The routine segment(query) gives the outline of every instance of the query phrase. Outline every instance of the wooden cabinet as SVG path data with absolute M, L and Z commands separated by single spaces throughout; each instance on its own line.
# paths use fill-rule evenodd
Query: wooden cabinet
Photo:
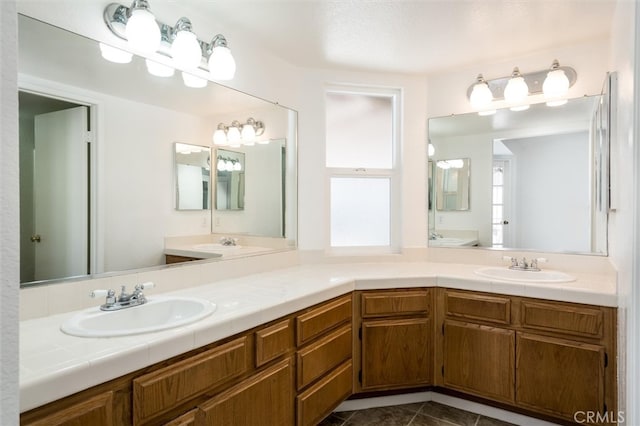
M 297 326 L 296 337 L 298 348 L 296 355 L 297 384 L 298 394 L 296 401 L 296 425 L 301 426 L 314 426 L 330 413 L 335 407 L 352 394 L 353 385 L 352 350 L 353 346 L 352 327 L 352 295 L 350 294 L 315 307 L 297 316 L 296 321 Z
M 431 316 L 432 294 L 430 289 L 418 289 L 414 290 L 358 292 L 360 311 L 359 344 L 359 390 L 365 391 L 394 389 L 430 385 L 432 381 L 432 358 L 433 354 L 432 337 L 433 333 Z
M 21 418 L 21 425 L 38 426 L 72 426 L 81 425 L 110 426 L 115 424 L 115 418 L 113 414 L 113 391 L 108 391 L 86 399 L 69 406 L 65 408 L 37 418 Z
M 501 328 L 456 321 L 446 320 L 444 326 L 444 356 L 443 373 L 444 385 L 448 387 L 499 401 L 513 403 L 515 390 L 514 376 L 515 370 L 515 331 Z
M 517 350 L 516 379 L 517 386 L 516 391 L 518 405 L 536 411 L 571 420 L 577 411 L 603 412 L 605 407 L 604 392 L 605 362 L 605 350 L 603 346 L 525 333 L 518 333 L 516 343 Z
M 227 390 L 199 406 L 196 415 L 196 424 L 204 426 L 246 426 L 266 424 L 288 426 L 294 424 L 293 365 L 291 359 L 286 359 Z

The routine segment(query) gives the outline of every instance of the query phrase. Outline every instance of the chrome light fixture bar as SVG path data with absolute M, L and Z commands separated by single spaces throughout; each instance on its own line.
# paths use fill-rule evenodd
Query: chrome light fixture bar
M 191 21 L 185 17 L 181 17 L 173 27 L 164 23 L 157 21 L 151 12 L 148 0 L 134 0 L 130 7 L 115 3 L 109 4 L 104 10 L 103 17 L 107 26 L 114 35 L 127 42 L 136 51 L 147 54 L 157 53 L 171 58 L 176 67 L 187 71 L 199 69 L 208 70 L 211 77 L 216 80 L 229 80 L 233 78 L 236 68 L 235 61 L 229 49 L 227 40 L 222 34 L 218 34 L 208 43 L 199 40 L 193 30 Z
M 256 143 L 255 138 L 264 135 L 265 127 L 264 123 L 249 116 L 245 123 L 241 123 L 237 120 L 235 120 L 228 126 L 223 123 L 220 123 L 213 135 L 213 139 L 214 145 L 221 146 L 233 146 L 238 147 L 242 145 L 250 146 Z M 257 141 L 261 144 L 266 144 L 270 142 L 267 140 L 265 141 Z
M 472 85 L 467 89 L 467 95 L 473 109 L 479 111 L 479 115 L 487 115 L 496 111 L 493 102 L 504 101 L 514 110 L 522 110 L 528 108 L 527 97 L 537 95 L 544 95 L 547 105 L 552 106 L 563 105 L 566 101 L 565 96 L 568 90 L 577 81 L 577 73 L 572 67 L 560 66 L 558 61 L 554 59 L 550 69 L 523 74 L 516 66 L 510 76 L 487 80 L 480 74 Z

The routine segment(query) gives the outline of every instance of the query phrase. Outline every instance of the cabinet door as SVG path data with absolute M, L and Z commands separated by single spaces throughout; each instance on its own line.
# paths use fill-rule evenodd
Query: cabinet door
M 510 402 L 514 402 L 515 340 L 515 332 L 511 330 L 461 322 L 451 321 L 445 321 L 444 334 L 443 378 L 445 386 L 494 400 Z
M 602 412 L 604 408 L 604 347 L 596 345 L 518 332 L 517 341 L 516 388 L 517 402 L 521 406 L 572 420 L 575 412 L 582 411 Z
M 196 424 L 214 426 L 241 426 L 258 425 L 289 426 L 294 424 L 293 368 L 291 359 L 287 359 L 261 372 L 233 387 L 201 405 L 196 415 Z
M 361 386 L 363 390 L 395 388 L 430 384 L 432 379 L 430 358 L 431 348 L 431 320 L 427 318 L 396 319 L 363 321 L 362 326 L 362 339 Z
M 34 420 L 22 420 L 21 425 L 40 426 L 70 426 L 81 425 L 110 426 L 114 424 L 113 419 L 113 392 L 109 391 L 55 412 L 47 416 Z

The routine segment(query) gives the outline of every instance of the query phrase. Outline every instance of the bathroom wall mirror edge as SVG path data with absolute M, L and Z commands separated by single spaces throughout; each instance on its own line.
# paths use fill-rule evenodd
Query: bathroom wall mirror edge
M 33 115 L 73 109 L 74 119 L 86 127 L 77 133 L 90 158 L 81 158 L 88 170 L 80 168 L 85 187 L 74 188 L 73 194 L 86 193 L 88 198 L 81 200 L 83 220 L 75 221 L 89 232 L 68 249 L 58 251 L 74 256 L 79 252 L 77 269 L 36 272 L 35 265 L 65 263 L 36 257 L 35 247 L 42 247 L 53 240 L 50 235 L 35 229 L 37 209 L 24 203 L 36 192 L 33 185 L 35 162 L 46 156 L 35 154 L 34 142 L 21 146 L 21 174 L 21 186 L 21 216 L 34 218 L 21 222 L 21 286 L 43 285 L 167 268 L 166 253 L 177 244 L 212 245 L 215 250 L 221 237 L 232 236 L 239 242 L 235 254 L 201 260 L 205 262 L 253 256 L 294 249 L 297 245 L 297 111 L 210 81 L 205 89 L 185 88 L 178 73 L 169 79 L 148 75 L 144 59 L 134 55 L 130 64 L 113 64 L 102 59 L 97 41 L 19 14 L 19 72 L 20 108 L 31 108 L 29 131 L 25 131 L 25 115 L 20 115 L 21 135 L 34 135 Z M 251 218 L 218 217 L 212 208 L 213 198 L 200 191 L 201 208 L 178 208 L 175 142 L 213 151 L 212 135 L 220 123 L 230 123 L 234 120 L 246 121 L 249 116 L 265 123 L 264 137 L 255 139 L 255 146 L 246 146 L 244 150 L 269 150 L 278 153 L 277 167 L 283 170 L 277 193 L 267 195 L 276 200 L 277 225 L 261 228 L 262 220 Z M 209 181 L 209 195 L 216 180 Z M 80 66 L 74 65 L 77 60 L 87 61 Z M 253 196 L 262 190 L 254 186 Z M 50 187 L 39 192 L 49 195 Z M 74 49 L 60 49 L 73 44 Z M 97 219 L 86 212 L 97 213 Z
M 615 95 L 615 76 L 607 75 L 603 93 L 569 100 L 564 106 L 551 108 L 543 103 L 532 105 L 528 111 L 499 110 L 494 116 L 479 116 L 476 112 L 428 119 L 429 142 L 434 150 L 428 161 L 435 166 L 438 160 L 468 157 L 475 163 L 471 177 L 471 211 L 445 211 L 437 207 L 428 214 L 428 247 L 477 248 L 495 250 L 510 250 L 608 256 L 607 237 L 609 201 L 609 130 L 611 97 Z M 433 187 L 437 201 L 439 187 L 436 183 Z

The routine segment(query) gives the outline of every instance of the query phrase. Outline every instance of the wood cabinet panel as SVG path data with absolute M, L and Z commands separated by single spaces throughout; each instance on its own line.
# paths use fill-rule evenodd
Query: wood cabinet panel
M 256 331 L 255 335 L 256 339 L 256 366 L 259 367 L 287 353 L 293 346 L 293 329 L 291 325 L 291 320 L 287 319 L 260 330 Z
M 38 426 L 82 426 L 86 425 L 99 426 L 110 426 L 114 425 L 113 408 L 113 392 L 109 391 L 73 405 L 44 417 L 31 421 L 22 422 L 21 425 Z
M 401 291 L 395 292 L 391 291 L 377 292 L 365 292 L 361 294 L 361 312 L 363 318 L 411 314 L 429 314 L 431 302 L 429 295 L 429 290 L 413 290 L 409 291 Z
M 352 394 L 352 382 L 353 372 L 352 361 L 350 360 L 343 364 L 299 395 L 296 399 L 297 413 L 297 426 L 311 426 L 316 425 L 344 400 Z
M 200 405 L 196 417 L 197 425 L 218 426 L 255 426 L 259 425 L 290 426 L 294 424 L 293 366 L 290 358 L 289 358 L 259 373 Z
M 296 344 L 300 346 L 316 338 L 340 324 L 351 320 L 352 314 L 352 294 L 345 296 L 328 303 L 326 303 L 301 315 L 296 318 Z
M 196 417 L 197 409 L 194 409 L 163 425 L 164 426 L 196 426 Z
M 572 420 L 575 412 L 580 411 L 604 412 L 604 348 L 601 346 L 524 333 L 517 333 L 516 400 L 520 406 Z
M 472 320 L 478 320 L 502 324 L 510 324 L 511 320 L 511 300 L 507 297 L 503 297 L 475 294 L 466 292 L 452 291 L 447 290 L 445 294 L 445 311 L 447 316 Z
M 185 256 L 173 255 L 165 255 L 165 263 L 168 264 L 187 262 L 199 260 L 204 260 L 201 258 L 197 258 Z
M 521 320 L 523 328 L 542 330 L 595 338 L 601 338 L 603 334 L 604 324 L 604 316 L 602 310 L 592 307 L 553 303 L 538 302 L 523 300 L 521 304 Z
M 209 389 L 241 375 L 250 370 L 252 362 L 252 355 L 247 336 L 232 341 L 164 368 L 142 376 L 133 380 L 133 412 L 134 424 L 142 424 L 147 420 L 205 392 Z
M 361 389 L 368 390 L 405 387 L 430 384 L 432 376 L 432 361 L 430 357 L 430 348 L 432 337 L 431 320 L 427 318 L 409 318 L 405 319 L 386 319 L 363 321 L 362 326 L 362 335 L 361 366 L 362 374 Z
M 301 389 L 328 372 L 335 367 L 347 359 L 351 357 L 353 344 L 351 324 L 348 324 L 297 352 L 297 389 Z
M 515 386 L 514 382 L 515 364 L 515 332 L 511 330 L 461 322 L 446 320 L 444 328 L 444 352 L 443 357 L 444 367 L 444 384 L 449 387 L 478 395 L 486 398 L 513 403 L 515 399 Z

